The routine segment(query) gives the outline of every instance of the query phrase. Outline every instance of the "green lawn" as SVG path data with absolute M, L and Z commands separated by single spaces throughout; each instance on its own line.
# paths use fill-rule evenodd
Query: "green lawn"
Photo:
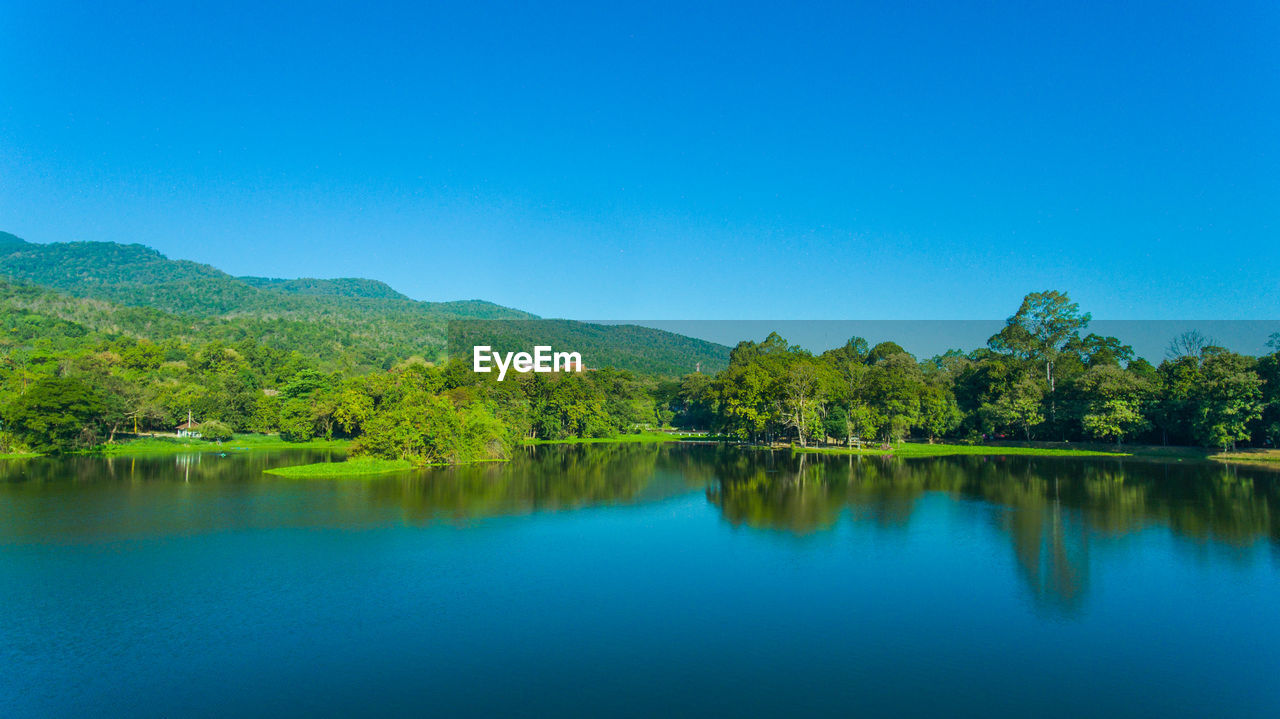
M 134 456 L 176 454 L 196 452 L 215 452 L 292 449 L 347 450 L 352 442 L 343 439 L 327 440 L 319 439 L 306 442 L 286 442 L 277 435 L 247 434 L 237 434 L 230 440 L 220 443 L 191 438 L 161 437 L 147 437 L 101 446 L 94 451 L 107 456 Z
M 337 478 L 375 475 L 405 471 L 413 468 L 408 460 L 390 460 L 362 457 L 339 462 L 325 462 L 275 468 L 264 471 L 269 474 L 290 478 L 308 479 L 313 478 Z
M 42 456 L 38 453 L 32 452 L 17 452 L 15 453 L 0 453 L 0 460 L 15 459 L 24 459 Z

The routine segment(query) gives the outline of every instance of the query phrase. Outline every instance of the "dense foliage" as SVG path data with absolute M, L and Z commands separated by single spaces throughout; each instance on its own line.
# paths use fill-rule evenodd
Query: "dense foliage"
M 66 452 L 111 442 L 122 433 L 172 430 L 191 415 L 206 439 L 225 439 L 233 432 L 278 433 L 284 440 L 354 437 L 358 453 L 422 464 L 462 462 L 506 457 L 520 441 L 612 436 L 659 425 L 703 429 L 750 442 L 845 443 L 945 438 L 1168 443 L 1228 449 L 1241 445 L 1274 446 L 1280 439 L 1280 337 L 1273 339 L 1272 353 L 1257 358 L 1233 353 L 1191 333 L 1174 339 L 1167 357 L 1155 367 L 1117 339 L 1088 333 L 1090 317 L 1058 291 L 1031 294 L 986 347 L 919 360 L 891 341 L 872 346 L 860 337 L 817 356 L 772 334 L 761 342 L 741 342 L 715 373 L 686 373 L 692 359 L 719 346 L 641 328 L 552 321 L 533 323 L 460 321 L 453 326 L 455 349 L 472 341 L 519 348 L 570 338 L 640 365 L 645 374 L 590 362 L 586 372 L 496 376 L 471 372 L 468 357 L 445 358 L 443 328 L 416 319 L 417 341 L 388 324 L 360 325 L 387 303 L 419 306 L 380 284 L 357 280 L 317 281 L 236 280 L 204 266 L 179 263 L 186 275 L 149 249 L 93 246 L 47 250 L 63 254 L 155 255 L 141 277 L 159 287 L 206 280 L 227 288 L 226 302 L 260 292 L 358 309 L 309 314 L 284 301 L 275 317 L 247 302 L 236 316 L 173 314 L 151 306 L 131 306 L 0 280 L 0 451 Z M 127 277 L 71 261 L 59 286 L 126 298 Z M 24 257 L 38 251 L 17 239 L 0 237 L 0 269 L 51 278 Z
M 0 279 L 0 312 L 26 311 L 73 322 L 91 330 L 127 334 L 156 342 L 178 339 L 191 344 L 215 340 L 233 344 L 248 339 L 282 350 L 300 349 L 326 369 L 362 372 L 386 368 L 413 356 L 440 363 L 450 354 L 449 337 L 525 351 L 539 343 L 580 351 L 590 367 L 614 366 L 647 372 L 679 374 L 701 364 L 708 369 L 725 366 L 728 347 L 650 328 L 538 319 L 531 314 L 482 301 L 417 302 L 378 281 L 354 278 L 289 280 L 231 276 L 207 265 L 170 259 L 144 246 L 94 242 L 34 244 L 0 232 Z
M 358 438 L 358 452 L 421 463 L 452 463 L 507 456 L 513 444 L 527 438 L 605 437 L 660 423 L 672 416 L 658 405 L 660 380 L 613 369 L 568 374 L 512 376 L 498 383 L 493 375 L 477 374 L 462 360 L 435 364 L 411 357 L 385 370 L 328 369 L 314 356 L 250 340 L 190 342 L 174 338 L 158 342 L 123 334 L 92 331 L 72 322 L 0 305 L 0 320 L 12 330 L 0 339 L 0 414 L 5 452 L 17 449 L 58 452 L 89 448 L 126 432 L 170 431 L 193 415 L 205 439 L 226 439 L 230 432 L 278 433 L 285 440 L 302 441 L 318 437 Z
M 1172 341 L 1168 357 L 1156 368 L 1115 338 L 1084 333 L 1091 319 L 1061 292 L 1032 293 L 987 347 L 966 353 L 954 351 L 920 362 L 891 341 L 871 347 L 860 337 L 817 357 L 773 334 L 760 343 L 742 342 L 732 352 L 729 368 L 714 378 L 686 376 L 676 396 L 678 420 L 753 441 L 791 440 L 801 444 L 839 440 L 899 441 L 907 437 L 998 438 L 1061 441 L 1138 441 L 1232 449 L 1241 444 L 1275 446 L 1280 437 L 1280 351 L 1258 358 L 1236 354 L 1189 333 Z M 1280 337 L 1272 337 L 1272 350 L 1280 350 Z

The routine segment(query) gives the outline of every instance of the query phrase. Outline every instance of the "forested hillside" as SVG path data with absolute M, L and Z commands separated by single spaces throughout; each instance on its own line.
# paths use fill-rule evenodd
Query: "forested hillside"
M 145 246 L 89 242 L 33 244 L 7 233 L 0 233 L 0 277 L 10 281 L 0 288 L 6 309 L 73 322 L 91 330 L 160 342 L 170 339 L 197 343 L 212 340 L 233 343 L 249 339 L 282 351 L 301 350 L 324 368 L 363 371 L 388 368 L 413 356 L 438 363 L 446 358 L 448 322 L 463 320 L 485 320 L 465 331 L 467 338 L 496 345 L 515 343 L 518 350 L 545 343 L 581 353 L 591 367 L 607 366 L 664 374 L 682 374 L 700 362 L 709 370 L 726 365 L 729 348 L 661 331 L 631 326 L 594 325 L 566 320 L 539 320 L 535 315 L 480 300 L 425 302 L 412 300 L 380 281 L 356 278 L 320 279 L 283 279 L 232 276 L 207 265 L 169 258 Z M 520 320 L 509 325 L 496 320 Z
M 729 347 L 673 333 L 635 325 L 607 325 L 564 320 L 481 320 L 459 319 L 448 322 L 448 344 L 451 357 L 467 358 L 473 346 L 484 344 L 499 352 L 529 351 L 535 345 L 549 345 L 558 350 L 581 352 L 587 368 L 614 367 L 655 374 L 682 375 L 701 367 L 702 371 L 716 371 L 728 365 Z
M 192 414 L 206 437 L 224 437 L 235 431 L 277 432 L 288 440 L 341 436 L 356 439 L 356 452 L 422 464 L 504 457 L 521 440 L 609 437 L 646 427 L 670 425 L 709 430 L 748 442 L 849 443 L 916 439 L 1094 441 L 1195 445 L 1214 448 L 1274 447 L 1280 439 L 1280 333 L 1271 338 L 1272 353 L 1257 358 L 1233 353 L 1193 333 L 1176 338 L 1159 366 L 1135 356 L 1119 339 L 1085 332 L 1091 318 L 1060 292 L 1032 293 L 986 347 L 919 360 L 891 341 L 872 346 L 856 336 L 840 348 L 816 355 L 775 335 L 734 347 L 727 367 L 716 373 L 688 372 L 680 378 L 593 366 L 584 372 L 512 375 L 504 382 L 472 371 L 468 356 L 433 362 L 406 355 L 383 368 L 360 367 L 346 337 L 322 322 L 241 317 L 195 318 L 66 295 L 36 286 L 0 283 L 0 453 L 30 449 L 51 452 L 93 448 L 133 429 L 168 431 Z M 522 346 L 527 327 L 543 327 L 584 344 L 611 338 L 647 342 L 651 330 L 542 321 L 501 323 L 487 336 L 483 320 L 453 324 L 454 343 L 482 337 L 498 346 Z M 698 346 L 685 338 L 664 338 L 666 351 L 682 353 Z
M 237 278 L 208 265 L 182 260 L 173 260 L 146 246 L 101 242 L 81 242 L 38 244 L 26 242 L 9 233 L 0 233 L 0 277 L 52 288 L 76 296 L 107 300 L 126 305 L 150 307 L 180 314 L 199 316 L 217 315 L 292 316 L 305 320 L 328 315 L 362 319 L 379 314 L 425 318 L 461 317 L 527 319 L 535 315 L 482 301 L 432 303 L 413 301 L 380 282 L 354 278 L 285 280 L 255 277 Z
M 664 398 L 674 391 L 675 381 L 613 369 L 557 375 L 519 375 L 500 383 L 472 371 L 463 359 L 433 365 L 419 358 L 404 358 L 385 370 L 323 364 L 320 356 L 348 357 L 325 326 L 296 320 L 198 319 L 64 295 L 43 288 L 0 281 L 0 443 L 0 454 L 18 451 L 61 452 L 94 448 L 132 431 L 169 431 L 192 415 L 207 439 L 228 438 L 234 432 L 278 433 L 288 441 L 335 436 L 359 437 L 363 451 L 430 462 L 453 462 L 505 454 L 519 438 L 601 437 L 671 420 Z
M 1274 447 L 1280 440 L 1280 334 L 1271 339 L 1272 352 L 1256 358 L 1231 352 L 1194 333 L 1175 338 L 1158 366 L 1136 355 L 1120 339 L 1087 332 L 1091 317 L 1061 292 L 1031 293 L 986 347 L 919 360 L 891 341 L 872 346 L 859 337 L 818 356 L 775 335 L 733 349 L 645 327 L 546 320 L 486 302 L 429 303 L 413 301 L 377 280 L 236 278 L 198 263 L 170 260 L 147 247 L 94 243 L 33 245 L 3 234 L 0 245 L 0 451 L 16 447 L 53 451 L 93 447 L 127 430 L 169 430 L 192 413 L 210 437 L 237 431 L 277 432 L 288 438 L 343 435 L 357 439 L 360 452 L 419 462 L 452 462 L 505 455 L 518 440 L 605 437 L 655 424 L 707 429 L 751 442 L 891 442 L 909 438 L 1131 441 L 1214 447 Z M 481 343 L 506 353 L 542 345 L 582 354 L 587 372 L 511 376 L 505 383 L 470 370 L 470 347 Z
M 284 279 L 249 276 L 236 278 L 254 287 L 302 295 L 361 298 L 407 300 L 411 299 L 382 282 L 374 280 L 354 278 L 321 279 L 307 278 L 290 280 Z

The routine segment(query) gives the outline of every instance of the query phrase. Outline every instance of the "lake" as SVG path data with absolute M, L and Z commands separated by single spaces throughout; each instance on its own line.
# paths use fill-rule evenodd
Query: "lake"
M 290 480 L 262 474 L 264 468 L 325 458 L 297 452 L 110 459 L 83 457 L 0 462 L 0 717 L 351 716 L 656 716 L 1280 716 L 1280 473 L 1265 469 L 1119 459 L 830 457 L 700 446 L 619 444 L 533 447 L 511 462 L 348 480 Z

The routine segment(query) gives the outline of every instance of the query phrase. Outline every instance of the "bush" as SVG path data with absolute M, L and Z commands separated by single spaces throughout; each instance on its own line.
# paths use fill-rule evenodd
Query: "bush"
M 208 421 L 199 425 L 197 430 L 200 434 L 201 438 L 207 441 L 227 441 L 232 439 L 233 433 L 231 427 L 222 422 L 216 421 Z
M 8 432 L 0 431 L 0 454 L 23 454 L 29 452 L 31 449 Z

